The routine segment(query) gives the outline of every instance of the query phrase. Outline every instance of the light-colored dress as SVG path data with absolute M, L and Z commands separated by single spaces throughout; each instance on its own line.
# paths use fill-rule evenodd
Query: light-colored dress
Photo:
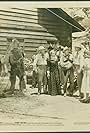
M 84 63 L 83 77 L 82 82 L 81 90 L 84 94 L 89 93 L 90 95 L 90 58 L 85 58 L 83 63 Z

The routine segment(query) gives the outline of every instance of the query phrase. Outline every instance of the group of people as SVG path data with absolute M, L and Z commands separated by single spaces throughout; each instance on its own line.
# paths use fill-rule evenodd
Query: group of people
M 73 53 L 71 48 L 66 46 L 64 47 L 60 46 L 62 45 L 56 45 L 54 48 L 52 44 L 49 45 L 48 49 L 47 49 L 42 46 L 41 46 L 36 50 L 38 51 L 36 55 L 34 57 L 33 66 L 34 80 L 32 81 L 35 81 L 35 77 L 37 79 L 38 89 L 38 94 L 40 95 L 42 91 L 42 87 L 43 89 L 43 93 L 48 93 L 48 94 L 53 96 L 58 95 L 62 95 L 66 96 L 67 95 L 72 97 L 77 88 L 79 92 L 80 101 L 85 102 L 86 102 L 89 100 L 90 88 L 90 45 L 89 41 L 85 41 L 80 44 L 75 45 L 75 50 Z M 33 84 L 34 88 L 35 87 L 34 85 L 36 84 Z M 36 77 L 34 76 L 37 75 Z M 76 76 L 76 81 L 75 79 Z
M 67 96 L 65 95 L 72 96 L 73 96 L 75 91 L 78 90 L 79 92 L 80 101 L 85 102 L 86 102 L 89 100 L 90 88 L 90 43 L 89 41 L 85 41 L 80 44 L 75 45 L 75 49 L 73 53 L 71 48 L 66 46 L 64 47 L 60 45 L 60 41 L 55 44 L 51 43 L 48 45 L 48 49 L 43 46 L 39 46 L 37 50 L 36 55 L 33 56 L 33 68 L 32 87 L 38 87 L 38 94 L 39 96 L 42 92 L 43 89 L 43 93 L 48 94 L 54 96 L 58 95 L 62 95 Z M 8 55 L 8 62 L 10 66 L 10 68 L 8 69 L 10 80 L 11 85 L 9 90 L 5 90 L 4 92 L 8 92 L 10 94 L 14 94 L 15 89 L 16 77 L 20 78 L 19 79 L 19 87 L 21 92 L 26 89 L 26 85 L 24 77 L 25 75 L 24 57 L 24 53 L 20 46 L 19 47 L 19 43 L 17 39 L 13 39 L 12 42 L 12 47 Z M 2 62 L 2 61 L 0 62 L 1 64 Z

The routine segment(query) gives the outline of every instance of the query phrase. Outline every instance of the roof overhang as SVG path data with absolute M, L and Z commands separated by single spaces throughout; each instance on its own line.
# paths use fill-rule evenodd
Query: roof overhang
M 60 8 L 48 8 L 47 10 L 58 17 L 58 19 L 61 19 L 66 23 L 72 26 L 72 32 L 78 32 L 83 31 L 86 29 L 83 27 L 76 21 L 64 11 Z

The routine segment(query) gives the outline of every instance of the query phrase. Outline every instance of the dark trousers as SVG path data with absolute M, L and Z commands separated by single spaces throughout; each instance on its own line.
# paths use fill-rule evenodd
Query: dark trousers
M 62 86 L 64 83 L 64 74 L 61 66 L 58 66 L 59 73 L 59 77 L 60 85 Z
M 77 82 L 79 93 L 80 96 L 81 94 L 81 88 L 83 75 L 83 71 L 82 70 L 79 74 L 78 71 L 80 68 L 80 66 L 79 65 L 75 65 L 74 68 L 76 72 L 77 76 Z
M 35 88 L 38 82 L 38 76 L 36 72 L 34 70 L 33 72 L 32 83 L 32 87 L 34 87 Z
M 81 88 L 83 75 L 83 72 L 79 72 L 81 73 L 77 73 L 77 82 L 79 93 L 80 96 L 81 94 Z
M 72 67 L 71 69 L 67 70 L 63 70 L 64 79 L 64 83 L 63 87 L 64 89 L 64 93 L 67 93 L 67 83 L 69 78 L 70 86 L 70 93 L 73 94 L 74 86 L 74 71 Z
M 20 81 L 19 82 L 19 87 L 21 92 L 23 89 L 26 89 L 26 86 L 24 78 L 24 74 L 21 74 L 19 71 L 19 70 L 14 71 L 16 70 L 10 72 L 10 80 L 11 84 L 10 89 L 12 92 L 13 93 L 15 89 L 16 77 L 17 76 L 18 77 Z

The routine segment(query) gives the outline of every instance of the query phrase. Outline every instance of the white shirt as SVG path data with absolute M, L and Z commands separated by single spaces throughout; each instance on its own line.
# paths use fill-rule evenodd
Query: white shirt
M 77 50 L 75 53 L 74 51 L 73 58 L 73 63 L 74 65 L 78 65 L 80 68 L 81 69 L 82 69 L 84 61 L 84 56 L 82 55 L 84 55 L 83 51 L 79 51 L 77 54 Z
M 38 65 L 47 65 L 47 60 L 49 57 L 48 53 L 45 53 L 43 57 L 41 54 L 37 54 L 34 61 L 33 66 L 33 67 L 35 70 Z
M 73 63 L 77 65 L 80 65 L 82 62 L 84 58 L 83 54 L 84 55 L 85 54 L 81 51 L 80 50 L 77 54 L 77 50 L 75 53 L 74 51 L 73 58 Z

